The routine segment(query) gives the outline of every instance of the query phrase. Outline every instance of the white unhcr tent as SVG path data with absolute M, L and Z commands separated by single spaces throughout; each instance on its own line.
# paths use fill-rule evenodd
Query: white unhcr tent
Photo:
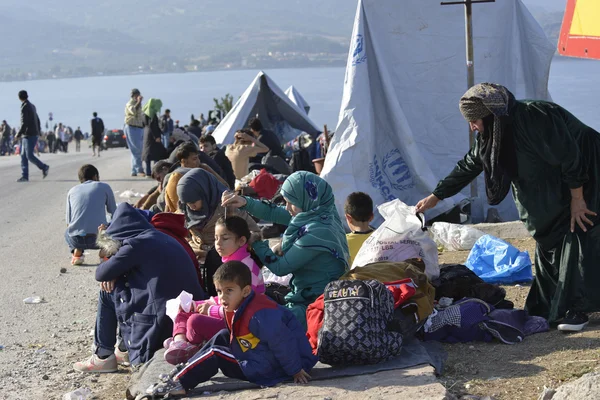
M 294 86 L 292 84 L 285 92 L 286 96 L 295 104 L 302 109 L 305 110 L 306 114 L 308 115 L 310 110 L 310 106 L 308 103 Z
M 247 127 L 249 120 L 257 115 L 265 129 L 273 130 L 283 144 L 295 138 L 300 132 L 305 132 L 313 136 L 319 135 L 320 129 L 310 120 L 305 111 L 292 102 L 268 75 L 261 71 L 229 112 L 214 131 L 213 136 L 218 143 L 229 144 L 234 141 L 234 135 L 237 130 Z
M 439 0 L 359 0 L 348 59 L 339 121 L 321 174 L 333 187 L 340 212 L 345 198 L 353 191 L 368 192 L 377 205 L 398 198 L 411 206 L 432 192 L 438 181 L 450 172 L 458 160 L 462 159 L 469 148 L 468 127 L 459 111 L 458 101 L 467 89 L 464 14 L 464 6 L 441 6 Z M 555 49 L 546 37 L 542 29 L 520 0 L 501 0 L 494 2 L 473 5 L 474 50 L 475 54 L 475 82 L 492 82 L 506 85 L 518 98 L 550 99 L 547 87 L 550 65 Z M 431 218 L 448 210 L 466 197 L 460 194 L 441 203 L 427 214 Z M 497 208 L 504 219 L 515 219 L 517 215 L 513 200 L 508 199 Z M 480 177 L 479 196 L 486 197 L 483 182 Z M 469 194 L 468 186 L 462 193 Z

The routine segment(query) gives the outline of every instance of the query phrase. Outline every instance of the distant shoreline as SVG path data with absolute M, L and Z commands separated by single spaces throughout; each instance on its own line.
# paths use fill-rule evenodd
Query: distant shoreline
M 257 67 L 213 68 L 189 71 L 177 71 L 173 72 L 163 71 L 159 72 L 147 71 L 126 73 L 128 72 L 121 72 L 110 74 L 95 74 L 76 76 L 50 78 L 46 77 L 42 78 L 34 78 L 22 80 L 0 80 L 0 84 L 3 83 L 28 82 L 35 81 L 55 81 L 71 79 L 78 79 L 129 76 L 163 75 L 174 74 L 205 73 L 210 72 L 242 71 L 253 70 L 272 70 L 295 69 L 328 68 L 336 68 L 345 67 L 347 63 L 340 63 L 338 64 L 318 64 L 312 65 L 269 67 L 267 66 Z

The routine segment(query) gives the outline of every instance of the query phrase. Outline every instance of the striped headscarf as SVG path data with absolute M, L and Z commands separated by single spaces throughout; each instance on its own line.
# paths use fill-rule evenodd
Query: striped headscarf
M 305 171 L 298 171 L 289 176 L 282 186 L 281 193 L 286 200 L 295 206 L 301 208 L 302 212 L 292 218 L 284 234 L 282 244 L 282 251 L 285 252 L 293 246 L 327 252 L 344 262 L 348 268 L 349 251 L 345 234 L 339 215 L 335 206 L 335 199 L 331 186 L 324 180 L 315 174 Z
M 516 157 L 510 156 L 512 141 L 512 131 L 509 125 L 509 111 L 515 100 L 514 96 L 506 87 L 491 83 L 481 83 L 470 88 L 460 99 L 459 108 L 465 119 L 471 122 L 492 117 L 493 123 L 491 127 L 487 126 L 486 129 L 492 132 L 480 132 L 480 157 L 483 163 L 487 197 L 490 205 L 499 204 L 506 196 L 510 190 L 511 178 L 507 171 L 516 171 L 516 165 L 501 165 L 501 155 L 509 155 L 502 160 L 505 163 L 516 163 Z

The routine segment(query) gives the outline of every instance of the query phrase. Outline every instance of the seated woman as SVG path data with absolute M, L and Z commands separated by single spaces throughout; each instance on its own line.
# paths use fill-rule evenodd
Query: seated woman
M 304 171 L 298 171 L 291 175 L 283 184 L 281 192 L 287 204 L 285 208 L 266 202 L 224 193 L 222 205 L 235 207 L 244 209 L 253 216 L 287 226 L 283 239 L 281 248 L 283 255 L 275 255 L 270 249 L 267 241 L 254 242 L 252 246 L 256 254 L 268 269 L 278 276 L 293 274 L 293 278 L 290 283 L 292 291 L 286 296 L 287 306 L 306 329 L 306 308 L 322 294 L 326 285 L 330 282 L 338 279 L 348 268 L 349 251 L 345 234 L 339 215 L 335 207 L 335 201 L 331 186 L 315 174 Z
M 196 168 L 187 172 L 177 183 L 177 195 L 179 202 L 179 208 L 186 218 L 186 228 L 190 230 L 191 236 L 189 240 L 191 246 L 199 261 L 204 264 L 205 274 L 204 281 L 211 296 L 216 296 L 212 276 L 221 263 L 221 258 L 214 248 L 215 242 L 215 226 L 220 217 L 225 217 L 225 210 L 220 203 L 221 195 L 228 189 L 214 175 L 200 168 Z M 246 212 L 236 212 L 237 215 L 245 219 L 251 232 L 256 233 L 260 232 L 258 225 Z M 234 213 L 228 213 L 227 216 L 233 216 Z
M 94 338 L 95 352 L 89 359 L 75 363 L 73 367 L 76 371 L 93 373 L 108 372 L 117 372 L 117 362 L 124 361 L 126 355 L 122 351 L 127 351 L 130 363 L 136 365 L 147 362 L 161 346 L 163 341 L 171 335 L 173 325 L 166 313 L 166 301 L 176 297 L 184 290 L 192 294 L 196 300 L 204 299 L 205 295 L 198 281 L 194 265 L 183 247 L 173 238 L 155 229 L 140 212 L 127 203 L 121 203 L 117 208 L 110 226 L 98 234 L 98 244 L 105 259 L 96 270 L 96 280 L 100 282 L 101 289 L 99 297 Z M 119 327 L 123 342 L 115 350 L 117 327 Z

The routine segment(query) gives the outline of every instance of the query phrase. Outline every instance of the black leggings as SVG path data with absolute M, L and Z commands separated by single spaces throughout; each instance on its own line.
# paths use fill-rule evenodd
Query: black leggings
M 213 246 L 208 252 L 206 256 L 203 271 L 204 290 L 211 296 L 215 296 L 217 295 L 213 280 L 213 276 L 217 269 L 221 266 L 222 262 L 221 258 L 217 252 Z

